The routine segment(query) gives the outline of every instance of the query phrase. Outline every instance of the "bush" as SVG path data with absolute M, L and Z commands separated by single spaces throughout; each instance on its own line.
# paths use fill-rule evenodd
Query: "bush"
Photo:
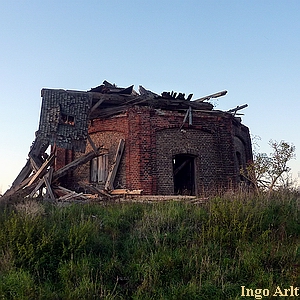
M 5 300 L 14 299 L 22 299 L 27 300 L 36 299 L 37 295 L 36 289 L 36 285 L 32 276 L 28 272 L 21 269 L 16 270 L 12 269 L 7 273 L 0 275 L 0 297 Z

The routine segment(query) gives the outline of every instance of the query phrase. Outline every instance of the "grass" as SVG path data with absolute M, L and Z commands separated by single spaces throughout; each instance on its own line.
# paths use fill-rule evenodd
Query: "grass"
M 259 288 L 273 290 L 278 286 L 285 287 L 295 286 L 299 281 L 300 233 L 299 216 L 299 205 L 296 194 L 291 193 L 273 195 L 269 197 L 242 195 L 216 198 L 203 205 L 197 205 L 181 202 L 153 203 L 114 203 L 108 205 L 90 204 L 60 207 L 29 201 L 10 207 L 3 208 L 0 214 L 0 299 L 166 299 L 241 299 L 241 285 L 255 289 Z

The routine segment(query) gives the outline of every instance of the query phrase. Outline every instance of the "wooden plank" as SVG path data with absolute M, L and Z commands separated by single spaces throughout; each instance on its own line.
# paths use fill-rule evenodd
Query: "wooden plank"
M 49 181 L 47 176 L 45 175 L 43 178 L 44 181 L 47 188 L 47 191 L 50 197 L 50 199 L 54 201 L 55 200 L 55 196 L 54 195 Z
M 22 178 L 24 178 L 25 173 L 30 171 L 30 173 L 29 174 L 32 172 L 32 166 L 29 159 L 26 164 L 24 168 L 22 170 L 19 175 L 14 182 L 13 186 L 8 190 L 7 190 L 3 196 L 7 197 L 16 196 L 25 193 L 26 196 L 26 191 L 29 191 L 31 197 L 36 193 L 38 189 L 42 187 L 43 181 L 40 182 L 36 184 L 33 188 L 29 189 L 23 189 L 27 186 L 28 187 L 32 185 L 33 185 L 34 180 L 35 181 L 40 177 L 42 177 L 41 172 L 42 171 L 47 171 L 44 169 L 39 172 L 40 169 L 34 174 L 30 176 L 28 175 L 27 176 L 23 181 L 18 184 L 15 184 Z M 46 169 L 48 165 L 47 162 L 51 157 L 51 156 L 45 161 Z M 55 154 L 52 154 L 53 158 Z M 50 161 L 49 166 L 51 163 Z
M 248 107 L 248 104 L 243 104 L 245 105 L 238 106 L 235 108 L 231 109 L 226 112 L 230 112 L 235 114 L 233 115 L 235 115 L 237 111 L 245 108 Z
M 30 181 L 27 186 L 29 187 L 32 184 L 39 178 L 43 176 L 46 171 L 46 170 L 54 161 L 55 156 L 53 155 L 51 155 L 43 164 L 40 169 L 36 172 Z
M 95 186 L 92 186 L 93 189 L 99 194 L 106 197 L 111 198 L 112 196 L 104 190 L 101 189 Z
M 31 157 L 39 159 L 41 156 L 47 149 L 49 145 L 49 142 L 46 142 L 42 141 L 38 136 L 33 143 L 29 152 L 29 157 Z
M 99 194 L 108 198 L 109 198 L 113 197 L 105 191 L 103 190 L 98 189 L 98 192 Z
M 203 97 L 200 98 L 193 101 L 194 102 L 198 103 L 201 102 L 208 100 L 212 98 L 217 98 L 223 96 L 227 94 L 227 91 L 225 90 L 220 92 L 219 92 Z
M 97 156 L 97 154 L 93 151 L 91 151 L 86 154 L 76 159 L 70 163 L 54 172 L 53 176 L 53 180 L 55 180 L 67 174 L 68 172 L 73 170 L 79 166 L 88 162 Z M 99 147 L 98 151 L 98 153 L 100 149 Z
M 52 165 L 49 169 L 48 174 L 47 172 L 47 177 L 50 184 L 52 183 L 53 174 L 54 170 L 53 166 Z
M 92 159 L 91 162 L 91 175 L 90 173 L 91 178 L 91 182 L 97 182 L 98 161 L 98 157 L 96 157 Z
M 33 190 L 29 195 L 30 199 L 31 198 L 36 194 L 38 190 L 42 188 L 45 183 L 43 179 L 40 179 L 39 181 Z
M 65 193 L 72 193 L 72 191 L 64 187 L 60 186 L 56 186 L 56 189 L 59 189 Z
M 51 187 L 51 183 L 53 174 L 53 167 L 50 167 L 50 168 L 47 174 L 45 175 L 44 175 L 43 179 L 47 188 L 47 191 L 50 197 L 50 199 L 54 201 L 55 199 L 55 197 Z
M 129 195 L 141 195 L 143 191 L 144 190 L 138 189 L 134 190 L 124 189 L 117 189 L 113 190 L 109 193 L 112 195 L 128 194 Z
M 91 138 L 89 134 L 88 133 L 87 138 L 89 142 L 92 147 L 92 148 L 97 155 L 99 155 L 99 150 L 94 143 Z
M 180 131 L 182 129 L 189 115 L 191 107 L 189 107 L 189 108 L 186 112 L 185 117 L 184 117 L 182 125 L 180 127 Z
M 90 112 L 92 112 L 98 108 L 105 99 L 103 98 L 101 99 L 92 107 Z
M 97 175 L 97 182 L 100 183 L 105 183 L 106 178 L 104 179 L 103 177 L 105 176 L 104 171 L 105 173 L 105 160 L 107 160 L 103 157 L 105 156 L 99 156 L 98 158 Z
M 174 175 L 177 175 L 179 171 L 187 165 L 191 160 L 191 158 L 186 159 L 179 167 L 177 167 L 174 171 Z
M 174 201 L 194 201 L 198 198 L 196 196 L 192 196 L 174 195 L 138 195 L 134 196 L 133 194 L 132 199 L 135 199 L 138 203 L 139 201 L 144 202 L 153 202 Z
M 188 112 L 189 110 L 189 126 L 193 125 L 192 124 L 192 109 L 190 106 Z
M 105 184 L 105 190 L 112 190 L 114 189 L 113 185 L 118 168 L 120 163 L 124 148 L 125 143 L 124 139 L 120 139 L 119 143 L 115 157 L 114 163 L 113 163 L 111 168 L 109 172 L 107 180 Z
M 17 188 L 17 189 L 10 190 L 2 197 L 0 199 L 1 202 L 4 201 L 4 202 L 8 200 L 13 201 L 19 200 L 17 199 L 21 197 L 25 197 L 28 195 L 34 190 L 37 185 L 37 182 L 35 182 L 29 186 L 26 186 L 26 185 L 33 176 L 31 176 L 22 182 Z
M 27 160 L 27 161 L 25 165 L 20 172 L 12 184 L 12 188 L 19 186 L 32 172 L 32 167 L 30 161 L 31 160 Z
M 99 194 L 108 198 L 109 198 L 113 197 L 106 191 L 105 191 L 99 187 L 95 185 L 90 185 L 84 184 L 84 186 L 82 186 L 89 190 L 93 193 Z
M 30 157 L 29 160 L 31 164 L 32 170 L 34 170 L 34 172 L 37 172 L 39 168 L 38 166 L 32 157 Z
M 107 179 L 108 173 L 108 154 L 104 154 L 104 155 L 98 157 L 98 183 L 105 183 Z
M 73 191 L 73 192 L 70 193 L 66 195 L 61 197 L 58 199 L 59 201 L 63 200 L 65 201 L 70 200 L 77 197 L 84 197 L 82 191 L 81 193 L 77 193 Z
M 58 201 L 65 200 L 69 199 L 77 195 L 77 193 L 73 191 L 74 192 L 71 192 L 65 195 L 60 197 L 59 199 L 58 197 Z
M 1 200 L 5 198 L 6 196 L 7 198 L 12 196 L 16 193 L 22 189 L 26 186 L 33 176 L 33 175 L 27 178 L 22 182 L 16 186 L 12 187 L 5 192 L 1 199 Z

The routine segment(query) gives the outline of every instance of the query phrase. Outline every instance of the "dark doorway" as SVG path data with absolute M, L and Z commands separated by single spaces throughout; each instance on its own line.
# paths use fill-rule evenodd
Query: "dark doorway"
M 178 154 L 173 157 L 173 166 L 174 188 L 174 193 L 180 195 L 195 195 L 195 169 L 194 162 L 195 156 L 190 155 L 186 154 Z

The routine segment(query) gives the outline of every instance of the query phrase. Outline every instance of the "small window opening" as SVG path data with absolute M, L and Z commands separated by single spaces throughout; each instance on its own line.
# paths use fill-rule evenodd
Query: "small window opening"
M 178 154 L 173 157 L 173 167 L 174 189 L 174 193 L 180 195 L 195 195 L 195 156 L 190 155 L 186 154 Z
M 61 123 L 70 125 L 74 126 L 75 124 L 75 117 L 70 115 L 62 114 L 61 115 Z

